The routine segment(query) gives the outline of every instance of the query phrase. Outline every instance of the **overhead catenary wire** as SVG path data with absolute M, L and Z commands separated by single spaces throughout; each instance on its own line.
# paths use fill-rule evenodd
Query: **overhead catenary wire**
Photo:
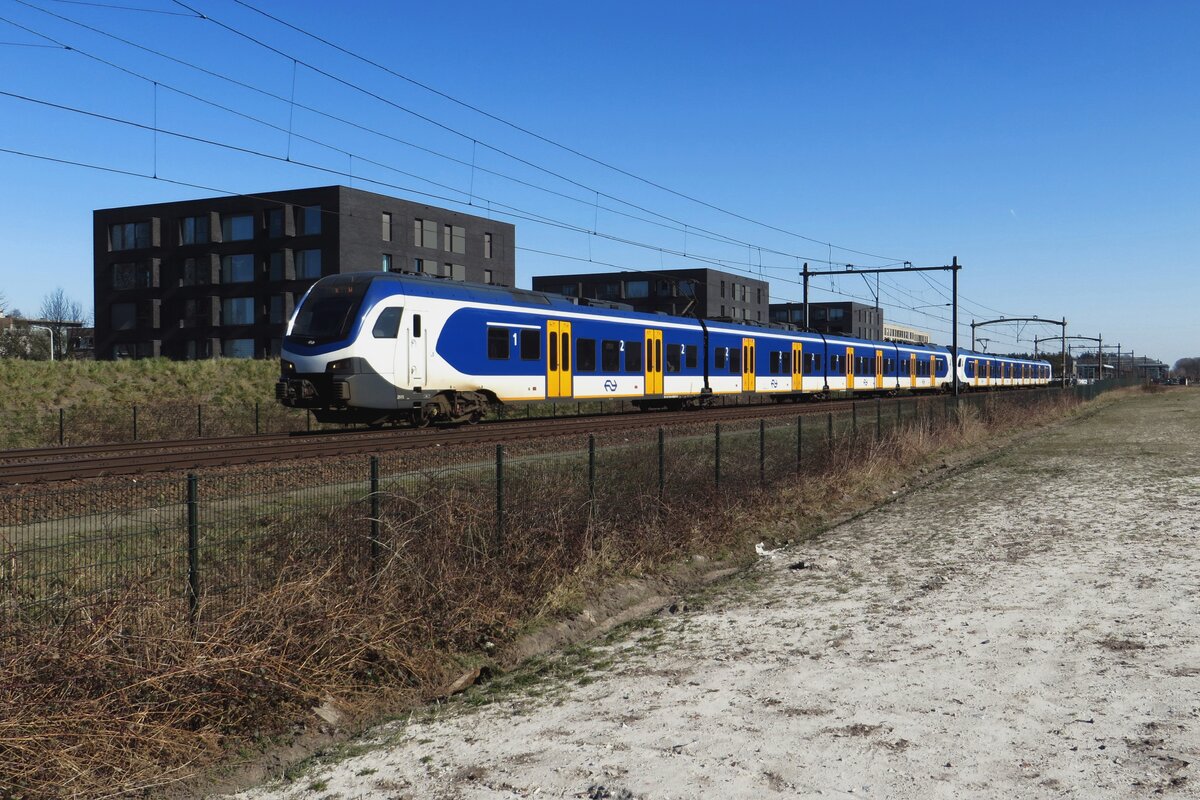
M 681 232 L 684 236 L 685 244 L 682 250 L 677 250 L 658 246 L 626 238 L 607 235 L 599 231 L 595 230 L 596 225 L 589 231 L 582 226 L 567 224 L 560 225 L 568 230 L 589 234 L 589 237 L 597 237 L 606 238 L 618 243 L 647 248 L 653 250 L 657 250 L 660 255 L 660 259 L 664 255 L 668 254 L 690 260 L 694 260 L 703 263 L 710 263 L 739 271 L 745 274 L 753 276 L 754 272 L 753 268 L 755 265 L 752 259 L 748 259 L 746 264 L 740 266 L 728 259 L 714 258 L 695 251 L 687 246 L 686 241 L 689 234 L 702 238 L 708 238 L 702 233 L 703 229 L 689 223 L 680 223 L 681 227 L 673 229 Z M 776 255 L 785 255 L 789 258 L 798 258 L 802 257 L 819 263 L 823 260 L 806 256 L 798 256 L 794 254 L 784 254 L 777 250 L 756 245 L 748 245 L 748 247 L 758 250 L 759 256 L 757 265 L 760 273 L 764 270 L 778 271 L 785 270 L 791 270 L 790 266 L 786 267 L 768 264 L 763 261 L 763 254 L 764 252 Z M 488 200 L 484 198 L 480 198 L 481 202 L 486 202 L 489 207 L 497 207 L 501 209 L 508 209 L 510 213 L 506 213 L 506 215 L 551 224 L 555 224 L 555 222 L 549 218 L 542 215 L 526 211 L 494 201 Z M 370 179 L 365 179 L 370 182 L 382 186 L 386 186 L 427 196 L 453 203 L 462 204 L 463 201 L 416 190 L 411 187 L 400 186 Z M 193 140 L 199 142 L 215 146 L 228 147 L 238 150 L 245 153 L 259 157 L 276 158 L 272 155 L 255 151 L 249 148 L 241 148 L 236 145 L 230 145 L 227 143 L 221 143 L 213 141 L 206 141 L 199 137 L 193 137 Z M 300 166 L 336 174 L 346 175 L 352 178 L 351 172 L 331 169 L 322 165 L 297 162 L 297 166 Z M 432 184 L 437 185 L 449 191 L 466 194 L 467 198 L 467 204 L 471 204 L 474 199 L 474 186 L 465 191 L 445 184 L 436 184 L 436 182 L 430 182 Z M 309 137 L 305 137 L 310 141 L 321 146 L 328 147 L 333 151 L 341 153 L 352 160 L 357 157 L 362 158 L 347 150 L 339 148 Z M 214 189 L 197 184 L 181 181 L 162 178 L 165 182 L 172 183 L 179 185 L 192 186 L 198 188 L 208 188 L 213 191 L 217 191 L 229 194 L 243 194 L 240 192 L 233 192 L 226 190 Z M 935 319 L 945 319 L 929 313 L 919 311 L 901 302 L 887 304 L 896 308 L 909 310 L 927 317 Z M 247 119 L 251 119 L 262 124 L 271 124 L 230 108 L 223 108 L 226 112 L 237 114 Z M 172 91 L 178 91 L 183 95 L 191 97 L 201 102 L 210 103 L 212 102 L 191 93 L 181 90 L 176 87 L 170 87 Z M 848 297 L 855 299 L 861 299 L 849 293 L 836 290 L 826 290 L 820 287 L 814 287 L 821 291 L 830 291 L 831 294 Z M 146 175 L 129 171 L 121 170 L 110 170 L 112 171 L 152 179 L 161 179 L 156 175 Z M 385 169 L 395 169 L 386 164 L 369 159 L 362 160 Z M 427 178 L 415 174 L 402 171 L 397 171 L 417 180 L 429 182 Z M 798 285 L 798 281 L 794 279 L 781 277 L 774 280 Z M 146 126 L 148 130 L 153 130 L 157 136 L 161 129 L 156 125 Z M 588 259 L 597 264 L 612 266 L 621 269 L 618 265 L 610 264 L 592 259 Z M 604 211 L 613 213 L 625 214 L 619 210 L 604 207 Z M 177 132 L 161 131 L 166 135 L 180 135 L 186 138 L 187 134 L 181 134 Z M 118 66 L 110 63 L 109 65 L 133 75 L 137 74 Z M 715 240 L 730 243 L 735 241 L 723 236 Z M 55 159 L 51 157 L 49 160 L 55 160 L 65 164 L 70 163 L 76 163 L 69 160 L 59 159 Z M 145 76 L 138 75 L 141 79 L 153 82 L 157 85 L 157 82 Z M 71 50 L 77 49 L 66 45 L 62 45 L 62 49 Z M 604 196 L 622 202 L 619 198 L 615 198 L 605 193 Z M 875 258 L 884 258 L 881 256 L 874 256 L 870 254 L 863 254 Z M 825 242 L 821 242 L 832 249 L 833 245 Z M 24 5 L 28 5 L 32 8 L 38 8 L 27 3 L 21 3 Z M 634 271 L 642 271 L 638 268 L 628 268 Z M 543 187 L 534 187 L 540 190 L 547 190 Z M 576 201 L 580 202 L 579 198 L 570 198 Z M 597 192 L 595 197 L 599 197 L 601 193 Z M 348 124 L 355 124 L 349 121 L 344 121 Z M 601 207 L 596 202 L 597 210 Z M 272 126 L 278 130 L 280 126 Z M 528 216 L 519 216 L 522 214 L 528 214 Z M 287 98 L 280 98 L 286 102 Z M 315 113 L 324 113 L 317 110 Z M 476 143 L 473 139 L 473 148 Z M 218 104 L 213 107 L 221 107 Z M 16 151 L 6 151 L 9 152 L 16 153 Z M 562 258 L 562 253 L 558 255 Z M 49 47 L 45 45 L 38 46 Z M 589 242 L 593 239 L 589 238 Z M 203 70 L 203 68 L 196 68 Z
M 289 110 L 288 136 L 292 136 L 291 115 L 298 108 L 456 164 L 486 173 L 581 205 L 592 206 L 637 221 L 666 228 L 687 235 L 689 231 L 702 238 L 735 245 L 760 248 L 764 252 L 789 258 L 799 258 L 820 263 L 837 263 L 811 255 L 790 253 L 752 243 L 691 223 L 684 222 L 599 190 L 554 172 L 520 160 L 505 152 L 484 144 L 488 148 L 570 183 L 593 194 L 596 200 L 577 197 L 495 170 L 465 160 L 401 138 L 389 133 L 297 101 L 294 92 L 295 70 L 299 64 L 322 74 L 306 62 L 289 56 L 293 70 L 293 91 L 289 98 L 136 42 L 89 24 L 56 13 L 25 0 L 13 0 L 19 4 L 131 47 L 286 104 Z M 5 17 L 0 17 L 4 21 L 33 34 L 57 43 L 62 49 L 81 53 L 110 66 L 145 80 L 152 79 L 23 25 Z M 164 84 L 173 91 L 210 106 L 271 127 L 281 131 L 285 129 L 192 92 Z M 659 218 L 654 220 L 597 203 L 601 196 Z M 363 157 L 309 137 L 310 142 L 335 149 L 347 156 L 369 161 Z M 481 142 L 472 138 L 472 153 Z M 390 169 L 395 169 L 379 162 L 370 163 Z M 396 169 L 400 173 L 416 177 L 410 173 Z M 468 137 L 467 133 L 457 132 L 459 136 Z

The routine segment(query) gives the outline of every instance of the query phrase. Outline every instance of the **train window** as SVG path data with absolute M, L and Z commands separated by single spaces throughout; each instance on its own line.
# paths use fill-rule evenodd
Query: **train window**
M 540 350 L 541 334 L 540 330 L 524 329 L 520 333 L 520 358 L 524 360 L 539 360 L 541 355 Z
M 780 374 L 782 371 L 782 353 L 777 351 L 771 351 L 769 354 L 769 372 L 772 374 Z
M 742 352 L 740 348 L 729 348 L 729 358 L 728 362 L 730 374 L 742 374 Z
M 403 309 L 394 307 L 385 309 L 378 318 L 372 330 L 372 334 L 374 338 L 397 338 Z
M 671 373 L 679 373 L 681 370 L 681 345 L 677 344 L 668 344 L 666 348 L 666 372 Z
M 548 334 L 548 368 L 550 372 L 557 372 L 559 368 L 558 365 L 558 353 L 559 351 L 557 339 L 553 333 Z
M 576 343 L 576 372 L 594 372 L 596 368 L 596 342 L 594 339 L 577 338 Z
M 560 335 L 560 350 L 562 362 L 561 368 L 563 372 L 569 372 L 571 368 L 570 334 L 563 331 Z
M 641 342 L 635 341 L 624 341 L 625 365 L 625 372 L 636 373 L 642 372 L 643 367 L 642 356 Z
M 413 314 L 413 338 L 420 338 L 422 329 L 421 318 L 421 314 Z
M 841 374 L 844 356 L 839 354 L 830 354 L 829 359 L 829 368 L 832 373 L 836 375 Z
M 890 374 L 894 371 L 894 366 L 893 359 L 889 357 L 884 359 L 884 370 L 885 374 Z
M 723 347 L 715 347 L 713 353 L 713 370 L 725 369 L 727 363 L 729 348 Z
M 488 327 L 487 332 L 487 350 L 489 359 L 508 359 L 510 350 L 509 347 L 509 339 L 510 331 L 508 328 L 496 327 Z
M 615 340 L 603 340 L 601 343 L 601 370 L 605 372 L 616 372 L 620 370 L 620 354 L 622 343 Z
M 697 366 L 697 361 L 698 347 L 694 346 L 690 347 L 685 347 L 684 351 L 685 359 L 685 366 L 689 369 L 695 369 Z

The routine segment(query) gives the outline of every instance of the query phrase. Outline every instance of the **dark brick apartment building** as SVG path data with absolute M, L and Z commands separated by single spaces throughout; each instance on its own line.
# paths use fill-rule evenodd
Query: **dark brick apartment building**
M 336 273 L 370 271 L 420 272 L 452 279 L 511 286 L 515 285 L 515 230 L 514 225 L 342 186 L 321 187 L 98 210 L 94 212 L 95 355 L 100 359 L 164 356 L 176 359 L 226 357 L 266 357 L 278 354 L 284 329 L 296 303 L 317 278 Z
M 535 291 L 549 292 L 577 298 L 625 304 L 637 311 L 761 323 L 767 324 L 769 300 L 769 283 L 747 276 L 713 269 L 697 268 L 614 273 L 602 273 L 538 276 L 533 278 L 532 287 Z

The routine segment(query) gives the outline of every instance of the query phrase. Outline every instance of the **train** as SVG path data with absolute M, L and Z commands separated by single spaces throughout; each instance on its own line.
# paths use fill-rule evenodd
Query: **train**
M 871 340 L 721 320 L 672 316 L 597 305 L 559 295 L 417 275 L 360 272 L 327 276 L 317 281 L 296 306 L 283 341 L 276 400 L 289 407 L 310 409 L 319 422 L 377 425 L 406 422 L 416 425 L 474 423 L 502 404 L 565 400 L 624 400 L 644 410 L 698 408 L 732 395 L 758 394 L 783 402 L 832 397 L 944 392 L 952 388 L 951 350 L 942 347 Z M 1053 380 L 1050 363 L 960 350 L 956 366 L 960 386 L 970 390 L 1045 386 Z

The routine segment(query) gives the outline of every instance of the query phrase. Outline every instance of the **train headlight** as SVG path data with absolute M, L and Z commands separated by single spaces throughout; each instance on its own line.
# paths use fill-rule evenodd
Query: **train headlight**
M 293 362 L 286 360 L 281 360 L 281 376 L 285 378 L 295 374 L 296 370 L 295 364 Z
M 325 372 L 328 374 L 356 374 L 368 372 L 370 371 L 364 359 L 356 357 L 334 360 L 327 364 Z

